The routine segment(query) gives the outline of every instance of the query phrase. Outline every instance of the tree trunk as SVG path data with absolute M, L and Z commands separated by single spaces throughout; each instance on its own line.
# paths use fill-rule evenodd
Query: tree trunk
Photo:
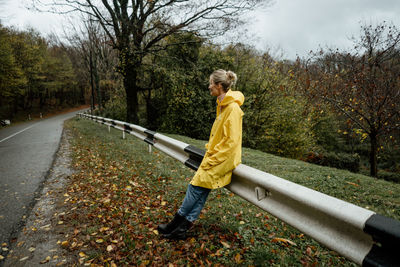
M 85 93 L 85 88 L 84 86 L 80 86 L 79 102 L 82 105 L 86 104 Z
M 95 107 L 94 92 L 94 85 L 93 70 L 92 53 L 90 49 L 89 61 L 90 75 L 91 94 L 91 111 L 92 113 Z
M 100 81 L 97 64 L 97 58 L 94 58 L 93 61 L 93 72 L 95 88 L 96 88 L 97 98 L 98 106 L 100 110 L 103 108 L 102 97 L 100 86 Z
M 370 151 L 370 175 L 374 177 L 377 177 L 377 153 L 378 145 L 377 138 L 376 134 L 370 134 L 370 140 L 371 144 Z
M 42 110 L 44 106 L 45 102 L 45 94 L 41 94 L 40 92 L 39 97 L 39 106 L 40 110 Z
M 124 86 L 126 94 L 126 112 L 127 112 L 126 116 L 127 122 L 138 124 L 139 121 L 138 116 L 138 88 L 136 84 L 137 72 L 136 68 L 133 66 L 127 66 L 125 70 L 126 70 L 124 80 Z
M 158 110 L 154 103 L 152 102 L 151 95 L 151 89 L 148 89 L 148 93 L 145 97 L 146 101 L 146 105 L 147 121 L 147 125 L 148 129 L 153 130 L 155 131 L 157 127 L 156 122 L 158 115 Z

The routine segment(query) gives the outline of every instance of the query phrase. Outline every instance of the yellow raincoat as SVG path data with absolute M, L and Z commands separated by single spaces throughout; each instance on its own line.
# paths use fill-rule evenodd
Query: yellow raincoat
M 240 107 L 244 101 L 244 97 L 241 92 L 228 90 L 221 103 L 217 99 L 217 115 L 211 131 L 209 141 L 206 145 L 206 153 L 196 173 L 191 182 L 192 185 L 212 189 L 223 187 L 231 182 L 232 171 L 241 163 L 242 123 L 243 112 Z

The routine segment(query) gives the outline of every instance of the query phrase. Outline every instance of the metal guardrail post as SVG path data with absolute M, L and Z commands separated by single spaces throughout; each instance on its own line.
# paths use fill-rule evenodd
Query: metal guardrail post
M 400 266 L 400 258 L 398 254 L 400 246 L 400 222 L 391 218 L 379 215 L 374 212 L 294 183 L 245 165 L 241 163 L 233 172 L 232 182 L 225 187 L 239 196 L 289 224 L 326 246 L 358 264 L 365 266 Z M 142 140 L 181 162 L 192 169 L 197 170 L 205 154 L 204 150 L 146 129 L 140 126 L 105 118 L 83 114 L 84 117 L 96 120 L 102 119 L 102 123 L 131 134 Z

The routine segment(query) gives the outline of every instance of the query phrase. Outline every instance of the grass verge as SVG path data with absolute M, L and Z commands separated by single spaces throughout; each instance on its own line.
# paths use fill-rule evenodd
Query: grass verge
M 184 241 L 170 241 L 160 238 L 156 229 L 158 224 L 170 219 L 181 203 L 185 194 L 186 188 L 194 172 L 175 160 L 154 149 L 149 154 L 147 144 L 130 135 L 123 141 L 121 132 L 113 129 L 109 134 L 107 128 L 87 120 L 76 118 L 66 122 L 65 127 L 73 134 L 73 163 L 77 171 L 70 179 L 70 183 L 64 195 L 66 204 L 71 211 L 64 216 L 64 223 L 71 225 L 71 232 L 67 234 L 68 238 L 61 243 L 66 248 L 79 255 L 81 264 L 113 266 L 128 265 L 177 266 L 186 265 L 235 266 L 317 266 L 321 265 L 342 266 L 354 266 L 353 263 L 320 245 L 315 241 L 274 217 L 224 189 L 213 190 L 200 217 L 191 231 L 191 237 Z M 278 157 L 251 149 L 243 148 L 243 163 L 316 190 L 370 209 L 384 215 L 400 219 L 400 185 L 349 172 L 310 164 L 300 161 Z M 174 138 L 199 147 L 204 147 L 205 142 L 176 135 L 169 135 Z

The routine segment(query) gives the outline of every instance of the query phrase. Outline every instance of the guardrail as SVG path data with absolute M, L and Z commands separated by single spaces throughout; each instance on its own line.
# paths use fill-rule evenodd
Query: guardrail
M 225 188 L 296 228 L 324 245 L 356 263 L 365 266 L 400 266 L 400 236 L 400 221 L 380 215 L 374 212 L 297 184 L 248 166 L 240 164 L 233 172 L 232 182 Z M 125 132 L 133 135 L 149 144 L 149 151 L 153 146 L 170 156 L 180 161 L 190 168 L 197 170 L 205 153 L 203 150 L 193 146 L 147 129 L 137 125 L 87 114 L 79 113 L 80 117 L 88 118 L 108 126 L 110 132 L 111 127 L 122 131 L 125 139 Z

